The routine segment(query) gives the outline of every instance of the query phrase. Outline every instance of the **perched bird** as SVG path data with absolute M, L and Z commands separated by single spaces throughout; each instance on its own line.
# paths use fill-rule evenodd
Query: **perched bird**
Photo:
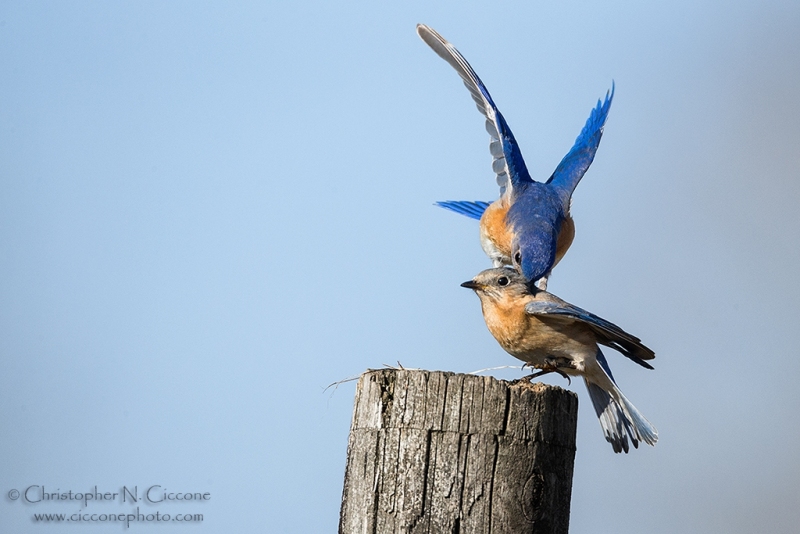
M 574 238 L 574 223 L 570 214 L 571 194 L 592 162 L 599 144 L 614 92 L 614 85 L 603 102 L 598 102 L 573 146 L 545 183 L 534 181 L 530 176 L 517 143 L 506 121 L 495 105 L 486 87 L 460 52 L 434 30 L 419 23 L 417 31 L 422 40 L 457 71 L 480 111 L 486 117 L 486 128 L 491 138 L 489 149 L 493 159 L 492 167 L 500 187 L 500 198 L 494 202 L 444 201 L 436 204 L 454 211 L 480 220 L 480 238 L 482 247 L 495 266 L 512 265 L 520 271 L 529 282 L 537 282 L 539 288 L 546 289 L 547 277 L 566 252 Z
M 654 352 L 642 344 L 639 338 L 629 334 L 610 322 L 566 302 L 552 294 L 535 288 L 518 273 L 508 268 L 493 268 L 481 272 L 473 279 L 460 285 L 474 290 L 480 298 L 484 318 L 489 330 L 505 351 L 541 371 L 531 376 L 554 372 L 567 376 L 579 376 L 583 377 L 606 439 L 616 452 L 628 451 L 628 436 L 635 448 L 640 441 L 654 445 L 658 438 L 657 431 L 622 393 L 617 386 L 607 362 L 597 343 L 603 344 L 616 350 L 643 367 L 653 369 L 646 361 L 655 358 Z

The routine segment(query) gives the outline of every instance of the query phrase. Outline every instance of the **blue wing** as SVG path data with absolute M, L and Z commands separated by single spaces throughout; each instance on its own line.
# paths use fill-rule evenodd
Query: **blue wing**
M 579 182 L 593 161 L 602 136 L 603 130 L 614 94 L 614 85 L 612 82 L 612 88 L 606 95 L 604 103 L 599 100 L 571 149 L 559 164 L 547 182 L 558 189 L 563 199 L 568 201 Z
M 528 303 L 525 308 L 526 312 L 531 315 L 567 318 L 585 323 L 593 330 L 597 337 L 597 341 L 618 351 L 636 363 L 648 369 L 654 368 L 643 360 L 652 360 L 655 356 L 653 351 L 641 343 L 640 339 L 626 332 L 614 324 L 604 319 L 578 307 L 565 302 L 560 301 L 547 301 L 535 300 Z M 554 295 L 548 294 L 551 298 Z
M 477 220 L 480 220 L 484 212 L 491 202 L 481 201 L 438 201 L 434 204 L 441 207 Z
M 423 24 L 417 24 L 417 31 L 422 40 L 455 69 L 469 91 L 479 110 L 486 117 L 486 130 L 491 135 L 490 152 L 493 157 L 492 167 L 497 176 L 497 181 L 502 193 L 520 184 L 532 181 L 515 138 L 502 115 L 496 107 L 486 87 L 466 60 L 457 49 L 434 30 Z

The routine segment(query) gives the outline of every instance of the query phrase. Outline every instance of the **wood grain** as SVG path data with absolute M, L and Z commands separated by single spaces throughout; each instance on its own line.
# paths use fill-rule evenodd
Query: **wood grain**
M 339 528 L 340 533 L 384 534 L 389 533 L 568 533 L 578 402 L 575 393 L 539 383 L 513 384 L 490 377 L 438 372 L 388 369 L 363 373 L 358 383 L 350 435 Z

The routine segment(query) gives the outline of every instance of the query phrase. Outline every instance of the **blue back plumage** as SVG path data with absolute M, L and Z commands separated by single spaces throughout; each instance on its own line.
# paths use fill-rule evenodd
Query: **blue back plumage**
M 564 207 L 560 198 L 552 187 L 539 182 L 531 182 L 515 190 L 513 200 L 506 218 L 507 223 L 512 227 L 515 238 L 515 251 L 519 251 L 521 258 L 519 268 L 527 280 L 535 281 L 548 274 L 554 263 L 556 254 L 557 237 L 564 217 Z
M 559 164 L 547 182 L 558 190 L 560 196 L 568 201 L 577 185 L 593 161 L 602 136 L 603 130 L 614 94 L 614 86 L 612 82 L 612 88 L 606 95 L 604 103 L 599 100 L 597 105 L 592 111 L 587 121 L 572 147 Z
M 491 202 L 481 201 L 438 201 L 434 204 L 441 207 L 477 220 L 479 220 L 488 206 L 492 203 Z

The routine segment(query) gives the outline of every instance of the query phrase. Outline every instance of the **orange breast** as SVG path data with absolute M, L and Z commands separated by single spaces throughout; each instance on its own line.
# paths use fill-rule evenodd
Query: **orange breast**
M 553 266 L 554 268 L 564 256 L 574 240 L 575 232 L 575 227 L 574 222 L 571 216 L 568 213 L 566 217 L 562 222 L 560 230 L 557 238 L 555 260 Z
M 505 350 L 514 353 L 514 349 L 519 345 L 521 340 L 525 338 L 525 333 L 528 328 L 528 320 L 523 306 L 508 302 L 482 297 L 481 301 L 484 318 L 488 328 L 495 338 Z
M 509 207 L 508 201 L 504 198 L 500 198 L 489 206 L 484 212 L 480 221 L 480 226 L 481 244 L 484 251 L 492 260 L 502 264 L 511 264 L 512 241 L 513 235 L 509 227 L 506 222 L 506 217 Z

